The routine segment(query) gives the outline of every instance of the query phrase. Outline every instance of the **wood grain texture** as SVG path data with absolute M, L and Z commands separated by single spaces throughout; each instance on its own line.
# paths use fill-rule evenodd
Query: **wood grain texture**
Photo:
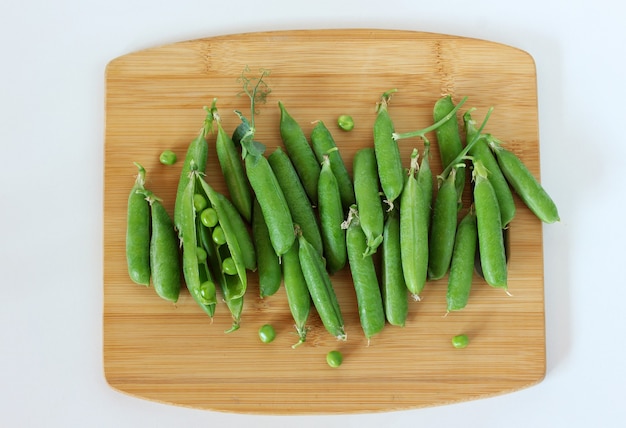
M 348 340 L 342 344 L 326 333 L 315 313 L 311 314 L 309 340 L 297 350 L 290 347 L 297 339 L 283 290 L 266 300 L 259 299 L 256 274 L 251 274 L 240 331 L 224 335 L 232 320 L 223 302 L 219 304 L 213 322 L 200 310 L 184 288 L 176 306 L 159 299 L 153 289 L 132 284 L 127 274 L 124 249 L 126 201 L 136 173 L 135 160 L 147 169 L 147 187 L 160 196 L 171 215 L 180 168 L 188 144 L 196 136 L 204 117 L 203 107 L 216 97 L 226 130 L 236 127 L 235 108 L 249 113 L 248 99 L 237 96 L 242 86 L 237 80 L 245 66 L 271 69 L 268 81 L 273 91 L 257 117 L 257 138 L 272 150 L 280 144 L 278 99 L 282 102 L 309 135 L 314 120 L 323 120 L 332 131 L 349 168 L 356 149 L 373 144 L 371 129 L 379 96 L 388 89 L 398 88 L 388 108 L 399 133 L 422 128 L 432 123 L 432 105 L 442 94 L 451 94 L 456 102 L 467 95 L 466 107 L 476 107 L 473 117 L 480 122 L 491 105 L 495 108 L 486 130 L 509 144 L 538 177 L 539 169 L 536 79 L 533 58 L 518 49 L 491 42 L 430 33 L 359 29 L 355 30 L 291 31 L 242 34 L 187 41 L 137 52 L 114 59 L 106 68 L 106 104 L 104 214 L 104 373 L 112 388 L 141 398 L 183 406 L 221 411 L 266 414 L 325 414 L 388 411 L 438 405 L 493 396 L 537 384 L 545 374 L 545 354 L 542 225 L 516 198 L 518 213 L 510 227 L 509 296 L 476 277 L 468 307 L 462 311 L 445 315 L 446 279 L 427 283 L 422 302 L 412 302 L 406 328 L 388 326 L 368 344 L 360 328 L 350 274 L 346 268 L 332 277 L 344 315 Z M 215 157 L 214 141 L 210 139 L 210 157 L 206 179 L 218 190 L 228 194 Z M 272 344 L 261 344 L 256 331 L 264 323 L 272 323 L 279 334 Z M 324 355 L 333 348 L 344 352 L 344 364 L 338 369 L 329 369 Z M 349 133 L 338 130 L 334 122 L 339 114 L 352 114 L 357 126 Z M 400 149 L 407 167 L 412 148 L 423 148 L 421 140 L 401 140 Z M 162 166 L 157 159 L 164 149 L 174 150 L 181 160 L 174 166 Z M 470 335 L 470 346 L 462 350 L 453 349 L 449 339 L 460 332 Z M 434 135 L 431 162 L 434 173 L 442 171 Z

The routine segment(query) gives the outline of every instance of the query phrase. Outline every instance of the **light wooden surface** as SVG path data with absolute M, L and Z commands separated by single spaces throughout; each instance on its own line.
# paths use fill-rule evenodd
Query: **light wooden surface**
M 104 224 L 104 369 L 107 382 L 119 391 L 147 399 L 184 406 L 230 412 L 285 414 L 346 413 L 386 411 L 440 405 L 510 392 L 538 383 L 545 373 L 542 225 L 518 200 L 518 213 L 510 228 L 509 296 L 476 278 L 467 309 L 445 316 L 445 280 L 427 283 L 422 302 L 411 302 L 409 319 L 405 328 L 388 326 L 368 344 L 360 328 L 349 271 L 345 270 L 332 277 L 345 318 L 348 340 L 341 344 L 325 332 L 315 313 L 311 313 L 309 340 L 297 350 L 290 347 L 297 340 L 283 290 L 264 300 L 259 299 L 256 274 L 249 274 L 249 287 L 240 331 L 224 334 L 232 321 L 224 303 L 219 304 L 213 322 L 200 310 L 184 288 L 176 306 L 159 299 L 152 289 L 132 284 L 126 270 L 124 249 L 126 201 L 136 173 L 133 160 L 147 168 L 147 186 L 162 198 L 171 214 L 178 177 L 187 145 L 197 133 L 204 117 L 203 107 L 216 96 L 225 128 L 231 131 L 237 123 L 234 108 L 249 113 L 248 99 L 237 95 L 242 88 L 237 79 L 245 66 L 272 70 L 268 82 L 273 91 L 257 118 L 257 138 L 271 150 L 280 144 L 277 101 L 281 100 L 309 134 L 313 121 L 322 119 L 330 128 L 350 169 L 352 156 L 359 147 L 372 145 L 371 127 L 379 94 L 397 87 L 389 108 L 399 133 L 422 128 L 432 123 L 432 107 L 437 98 L 450 92 L 457 103 L 464 95 L 470 97 L 463 108 L 477 107 L 474 116 L 480 122 L 490 105 L 495 108 L 486 130 L 508 143 L 536 175 L 540 172 L 535 67 L 531 57 L 519 49 L 484 41 L 428 33 L 365 30 L 291 31 L 233 35 L 184 42 L 141 51 L 114 59 L 106 69 L 106 102 Z M 211 141 L 207 180 L 219 190 L 226 193 Z M 275 325 L 278 335 L 272 344 L 261 344 L 256 331 L 265 322 Z M 352 114 L 357 125 L 349 134 L 337 129 L 334 122 L 339 114 Z M 324 356 L 331 349 L 341 349 L 345 363 L 338 369 L 328 368 Z M 159 165 L 158 156 L 165 149 L 175 150 L 181 160 L 174 166 Z M 413 147 L 423 148 L 420 140 L 402 140 L 400 146 L 406 166 Z M 461 351 L 450 345 L 452 335 L 467 333 L 472 343 Z M 435 173 L 441 172 L 434 134 L 431 164 Z

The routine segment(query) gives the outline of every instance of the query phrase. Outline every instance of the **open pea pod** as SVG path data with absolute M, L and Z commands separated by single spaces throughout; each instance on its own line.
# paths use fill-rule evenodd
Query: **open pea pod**
M 238 233 L 235 229 L 236 225 L 236 221 L 228 215 L 232 213 L 224 206 L 225 202 L 223 196 L 213 189 L 199 174 L 196 181 L 200 184 L 200 189 L 206 196 L 211 206 L 216 210 L 219 224 L 224 233 L 225 240 L 225 244 L 217 247 L 215 253 L 218 257 L 220 264 L 219 272 L 213 272 L 218 277 L 218 281 L 223 289 L 224 298 L 227 302 L 233 299 L 241 298 L 245 293 L 247 286 L 246 264 L 244 260 L 244 256 L 238 238 L 237 240 Z M 224 261 L 229 257 L 233 260 L 235 272 L 231 275 L 224 271 Z M 226 279 L 220 281 L 222 276 Z

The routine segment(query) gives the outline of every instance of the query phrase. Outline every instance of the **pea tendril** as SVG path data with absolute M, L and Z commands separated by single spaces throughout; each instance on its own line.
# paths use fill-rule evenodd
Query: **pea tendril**
M 448 114 L 441 119 L 435 123 L 426 128 L 418 130 L 405 133 L 393 133 L 394 140 L 396 140 L 415 137 L 419 137 L 426 141 L 427 141 L 426 135 L 427 133 L 435 130 L 452 118 L 466 101 L 468 97 L 464 97 Z
M 251 71 L 247 65 L 238 79 L 243 85 L 243 89 L 238 95 L 246 94 L 250 100 L 250 120 L 244 117 L 240 111 L 235 111 L 242 122 L 248 128 L 241 139 L 242 151 L 242 158 L 244 158 L 249 154 L 255 156 L 259 156 L 263 154 L 265 150 L 265 146 L 258 142 L 253 141 L 255 133 L 255 115 L 258 113 L 257 108 L 257 103 L 265 103 L 268 95 L 271 93 L 271 88 L 263 79 L 269 75 L 270 71 L 266 69 L 260 69 L 261 76 L 257 78 L 250 78 L 245 74 Z

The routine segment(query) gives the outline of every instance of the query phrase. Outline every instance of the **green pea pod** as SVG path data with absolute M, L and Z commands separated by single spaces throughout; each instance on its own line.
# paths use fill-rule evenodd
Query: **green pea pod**
M 512 151 L 505 149 L 500 141 L 491 136 L 487 136 L 487 140 L 496 157 L 501 170 L 509 183 L 528 208 L 544 223 L 553 223 L 560 220 L 558 210 L 553 200 L 539 182 L 528 169 L 524 163 Z
M 295 240 L 293 221 L 286 199 L 275 175 L 267 159 L 262 154 L 256 155 L 248 153 L 244 159 L 248 178 L 258 201 L 270 234 L 272 245 L 277 255 L 281 256 L 289 250 Z
M 432 171 L 430 167 L 430 143 L 425 141 L 423 154 L 419 169 L 416 175 L 418 185 L 420 188 L 425 202 L 422 206 L 424 210 L 424 215 L 428 220 L 428 224 L 430 228 L 431 215 L 433 195 L 434 181 Z
M 260 297 L 264 298 L 275 294 L 280 287 L 282 278 L 281 263 L 272 246 L 268 229 L 258 201 L 255 198 L 253 202 L 252 221 L 252 232 L 257 258 L 257 267 Z
M 377 110 L 377 115 L 373 127 L 375 155 L 380 183 L 387 202 L 391 209 L 395 200 L 399 197 L 402 191 L 404 183 L 403 171 L 399 148 L 397 142 L 393 137 L 394 129 L 394 125 L 388 111 L 388 104 L 391 93 L 397 91 L 394 89 L 383 94 Z
M 427 276 L 429 254 L 428 227 L 430 213 L 423 205 L 427 203 L 415 176 L 418 163 L 417 159 L 418 151 L 414 149 L 411 156 L 411 167 L 401 196 L 400 207 L 400 239 L 402 262 L 402 268 L 407 288 L 415 300 L 419 300 L 419 295 L 424 288 Z
M 217 155 L 228 190 L 232 204 L 236 207 L 240 214 L 247 223 L 251 223 L 252 198 L 251 191 L 244 169 L 241 154 L 236 148 L 232 139 L 227 135 L 219 121 L 217 124 L 216 149 Z
M 372 255 L 363 256 L 367 248 L 367 239 L 360 225 L 358 208 L 354 204 L 350 210 L 349 222 L 346 234 L 347 250 L 350 269 L 356 294 L 360 323 L 365 336 L 368 340 L 383 329 L 385 322 L 384 310 L 380 288 Z
M 474 161 L 480 161 L 485 167 L 489 173 L 488 178 L 493 187 L 497 197 L 501 213 L 501 219 L 503 227 L 507 227 L 514 217 L 516 212 L 516 208 L 514 198 L 508 183 L 502 172 L 500 167 L 485 138 L 481 136 L 470 149 L 468 153 Z M 471 140 L 478 132 L 475 125 L 475 121 L 472 119 L 470 110 L 463 115 L 468 140 Z
M 433 280 L 441 279 L 448 271 L 454 246 L 454 241 L 456 232 L 458 211 L 457 207 L 458 199 L 456 184 L 456 178 L 457 168 L 453 168 L 447 178 L 443 179 L 437 194 L 432 212 L 431 226 L 429 240 L 429 256 L 428 277 Z
M 458 224 L 454 247 L 449 274 L 446 298 L 448 311 L 454 311 L 463 309 L 467 304 L 469 297 L 472 284 L 474 269 L 474 261 L 477 248 L 477 231 L 476 214 L 472 205 L 469 211 L 461 220 Z
M 297 239 L 290 250 L 282 256 L 282 265 L 285 289 L 289 308 L 295 323 L 295 327 L 299 337 L 299 341 L 293 345 L 294 348 L 305 342 L 307 333 L 306 323 L 310 314 L 311 298 L 303 272 L 300 264 L 299 253 L 299 243 Z
M 450 164 L 458 155 L 463 149 L 458 120 L 456 116 L 452 116 L 435 130 L 441 161 L 444 167 Z M 450 95 L 447 95 L 440 98 L 435 104 L 433 110 L 433 117 L 435 122 L 442 120 L 454 110 L 455 106 Z M 455 183 L 458 196 L 462 195 L 465 183 L 465 170 L 458 170 Z
M 339 150 L 331 133 L 324 123 L 320 120 L 316 124 L 311 133 L 310 137 L 312 147 L 320 165 L 324 160 L 324 156 L 328 156 L 333 173 L 337 180 L 341 196 L 342 206 L 346 212 L 355 201 L 354 188 L 352 180 Z
M 343 268 L 347 262 L 347 255 L 345 234 L 345 230 L 342 226 L 344 215 L 339 186 L 332 169 L 329 156 L 325 156 L 323 161 L 319 179 L 318 192 L 318 207 L 320 222 L 320 227 L 323 244 L 323 253 L 330 273 L 334 273 Z
M 373 148 L 367 147 L 358 150 L 354 156 L 353 163 L 354 187 L 357 207 L 360 214 L 360 224 L 367 238 L 367 248 L 364 256 L 370 255 L 376 252 L 383 239 L 382 235 L 384 226 L 384 212 L 379 191 L 379 181 L 375 153 Z
M 302 233 L 308 241 L 312 245 L 322 254 L 323 249 L 322 238 L 316 216 L 305 189 L 301 181 L 289 155 L 278 146 L 273 153 L 268 157 L 268 161 L 278 181 L 280 187 L 285 197 L 293 222 L 299 226 Z
M 213 113 L 211 110 L 215 107 L 216 100 L 214 100 L 212 108 L 207 113 L 203 128 L 194 140 L 189 144 L 181 171 L 176 196 L 174 212 L 174 224 L 180 235 L 180 230 L 185 226 L 182 224 L 184 215 L 182 212 L 184 203 L 182 202 L 183 194 L 189 182 L 193 164 L 193 169 L 201 172 L 205 172 L 208 156 L 208 146 L 206 138 L 212 128 L 213 118 Z
M 177 302 L 179 296 L 181 285 L 179 245 L 179 241 L 172 220 L 159 199 L 150 192 L 147 197 L 150 204 L 151 210 L 152 228 L 150 246 L 150 261 L 152 282 L 155 290 L 158 295 L 165 300 L 173 302 Z
M 473 175 L 474 185 L 474 202 L 477 220 L 478 239 L 481 265 L 483 275 L 486 282 L 493 287 L 507 288 L 507 264 L 502 229 L 501 217 L 496 194 L 487 177 L 488 172 L 480 161 L 475 161 Z
M 309 143 L 301 127 L 297 122 L 287 111 L 283 103 L 279 101 L 280 115 L 280 122 L 279 127 L 282 140 L 310 200 L 313 205 L 317 205 L 317 186 L 319 174 L 321 168 Z
M 381 289 L 386 319 L 391 325 L 404 326 L 408 315 L 408 296 L 407 289 L 402 270 L 402 262 L 400 242 L 400 225 L 398 208 L 395 208 L 389 212 L 385 222 L 381 255 L 382 266 L 381 271 Z
M 135 163 L 139 171 L 137 177 L 129 195 L 127 209 L 126 250 L 126 256 L 129 275 L 132 281 L 141 285 L 150 286 L 150 262 L 150 206 L 145 196 L 145 177 L 146 171 L 140 164 Z
M 338 339 L 345 340 L 346 338 L 342 313 L 330 278 L 324 264 L 323 258 L 311 244 L 306 239 L 302 234 L 299 234 L 298 242 L 299 246 L 298 253 L 303 276 L 304 276 L 309 292 L 317 312 L 324 326 L 329 333 Z
M 256 250 L 248 228 L 239 212 L 230 200 L 224 194 L 214 191 L 211 187 L 212 193 L 211 198 L 214 198 L 219 204 L 223 215 L 227 217 L 232 225 L 232 233 L 239 245 L 241 252 L 241 259 L 246 269 L 253 271 L 257 269 L 256 256 Z

